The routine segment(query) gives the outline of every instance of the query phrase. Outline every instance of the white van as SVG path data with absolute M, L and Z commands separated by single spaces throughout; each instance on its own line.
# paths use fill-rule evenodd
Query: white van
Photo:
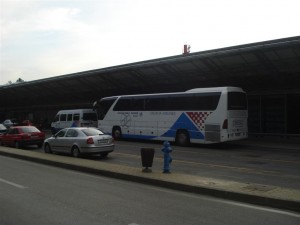
M 55 117 L 53 122 L 51 124 L 51 132 L 54 134 L 58 132 L 60 130 L 64 128 L 73 127 L 96 127 L 97 129 L 98 124 L 97 113 L 92 109 L 74 109 L 72 110 L 62 110 L 57 113 Z

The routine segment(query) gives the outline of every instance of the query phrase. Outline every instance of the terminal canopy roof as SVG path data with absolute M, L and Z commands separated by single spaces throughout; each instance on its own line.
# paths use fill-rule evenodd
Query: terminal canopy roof
M 300 36 L 288 38 L 205 51 L 179 55 L 99 69 L 81 72 L 45 79 L 2 86 L 0 88 L 0 109 L 13 109 L 34 106 L 68 105 L 81 104 L 91 105 L 93 101 L 97 100 L 102 97 L 115 95 L 181 91 L 185 91 L 189 89 L 202 87 L 235 86 L 241 87 L 250 94 L 269 92 L 300 92 Z

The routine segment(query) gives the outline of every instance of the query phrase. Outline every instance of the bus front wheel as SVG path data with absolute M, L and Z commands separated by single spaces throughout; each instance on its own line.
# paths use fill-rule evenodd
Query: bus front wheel
M 190 142 L 190 138 L 188 132 L 184 130 L 179 130 L 178 132 L 177 130 L 176 139 L 176 144 L 180 146 L 187 146 Z
M 112 135 L 115 140 L 117 140 L 121 139 L 122 135 L 121 128 L 119 127 L 114 127 L 112 131 Z

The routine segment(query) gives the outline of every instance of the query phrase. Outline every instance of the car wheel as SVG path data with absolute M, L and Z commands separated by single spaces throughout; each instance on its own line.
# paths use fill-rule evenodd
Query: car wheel
M 78 147 L 76 146 L 75 145 L 72 149 L 72 153 L 71 151 L 72 156 L 78 158 L 80 155 L 80 151 Z
M 16 140 L 14 147 L 18 149 L 22 148 L 21 147 L 20 143 L 17 141 Z
M 107 157 L 108 155 L 108 153 L 100 153 L 100 158 L 104 158 L 103 159 Z
M 47 144 L 45 144 L 44 149 L 45 153 L 52 153 L 52 151 L 50 146 L 47 142 Z

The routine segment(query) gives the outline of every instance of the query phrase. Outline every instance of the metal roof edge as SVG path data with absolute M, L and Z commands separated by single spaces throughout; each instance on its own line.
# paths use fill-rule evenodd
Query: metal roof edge
M 0 85 L 0 91 L 6 89 L 14 88 L 24 86 L 52 81 L 59 81 L 65 79 L 90 75 L 97 73 L 112 72 L 124 69 L 142 67 L 142 66 L 156 64 L 172 62 L 172 61 L 187 60 L 193 58 L 205 57 L 231 53 L 244 51 L 247 50 L 254 50 L 260 48 L 275 47 L 287 45 L 293 43 L 300 44 L 300 36 L 291 37 L 271 40 L 239 45 L 222 48 L 203 51 L 191 53 L 185 55 L 183 54 L 165 57 L 136 62 L 114 66 L 97 69 L 68 74 L 55 76 L 53 77 L 36 80 L 10 84 L 8 85 Z

